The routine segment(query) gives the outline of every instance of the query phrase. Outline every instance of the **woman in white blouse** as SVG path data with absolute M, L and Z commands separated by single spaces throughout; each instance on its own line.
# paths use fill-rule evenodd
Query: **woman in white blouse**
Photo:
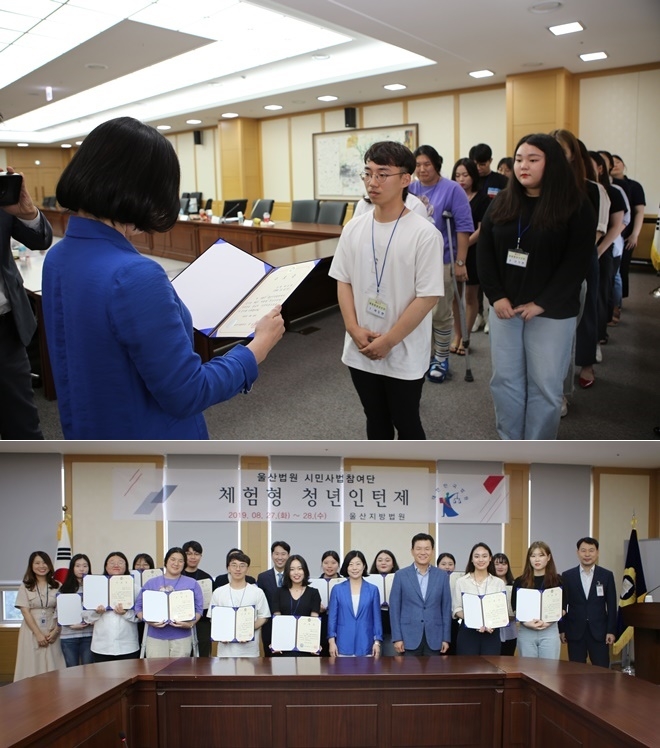
M 465 625 L 463 607 L 463 594 L 484 595 L 503 591 L 505 587 L 504 582 L 496 576 L 491 549 L 482 541 L 473 546 L 467 563 L 465 575 L 457 579 L 452 596 L 453 617 L 462 621 L 458 633 L 456 655 L 500 655 L 500 642 L 499 629 L 494 629 L 483 626 L 477 629 L 469 628 Z

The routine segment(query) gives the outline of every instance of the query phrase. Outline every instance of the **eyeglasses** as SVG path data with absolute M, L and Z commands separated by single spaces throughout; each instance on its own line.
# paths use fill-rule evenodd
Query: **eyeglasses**
M 388 177 L 406 174 L 408 172 L 402 171 L 401 172 L 391 173 L 377 173 L 373 174 L 369 172 L 364 172 L 359 174 L 359 176 L 362 180 L 366 182 L 374 180 L 379 184 L 383 184 Z

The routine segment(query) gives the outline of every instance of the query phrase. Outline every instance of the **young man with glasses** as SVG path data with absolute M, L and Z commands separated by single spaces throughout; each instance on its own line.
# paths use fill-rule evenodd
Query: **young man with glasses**
M 348 367 L 367 419 L 367 438 L 372 439 L 393 439 L 396 433 L 399 439 L 425 439 L 419 412 L 421 393 L 430 355 L 431 331 L 431 311 L 444 291 L 442 268 L 442 242 L 440 234 L 427 220 L 407 209 L 404 203 L 415 167 L 415 159 L 408 147 L 393 141 L 382 141 L 372 145 L 364 156 L 365 168 L 361 176 L 375 210 L 350 221 L 342 232 L 329 274 L 338 281 L 338 299 L 346 330 L 342 360 Z

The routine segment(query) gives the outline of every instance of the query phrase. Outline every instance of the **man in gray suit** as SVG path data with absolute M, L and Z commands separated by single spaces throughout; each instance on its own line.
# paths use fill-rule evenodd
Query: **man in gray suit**
M 38 412 L 34 403 L 29 360 L 26 349 L 36 331 L 36 321 L 23 285 L 23 281 L 11 252 L 11 237 L 33 250 L 45 250 L 50 246 L 52 239 L 52 230 L 49 223 L 35 206 L 23 181 L 19 201 L 15 204 L 0 208 L 0 438 L 5 439 L 42 439 Z M 12 167 L 7 167 L 8 172 L 13 173 Z
M 416 655 L 434 655 L 447 653 L 451 637 L 451 597 L 448 575 L 433 565 L 434 551 L 434 540 L 432 536 L 424 533 L 419 533 L 412 538 L 412 548 L 413 564 L 396 572 L 390 595 L 389 606 L 393 645 L 397 654 Z

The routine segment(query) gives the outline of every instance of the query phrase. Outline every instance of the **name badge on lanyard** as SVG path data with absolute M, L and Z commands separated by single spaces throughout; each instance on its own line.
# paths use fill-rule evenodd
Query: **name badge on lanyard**
M 372 297 L 368 299 L 366 308 L 366 312 L 379 318 L 385 318 L 387 310 L 387 304 L 378 298 Z
M 518 249 L 510 249 L 507 254 L 506 264 L 524 268 L 525 268 L 527 264 L 529 253 L 522 251 Z

